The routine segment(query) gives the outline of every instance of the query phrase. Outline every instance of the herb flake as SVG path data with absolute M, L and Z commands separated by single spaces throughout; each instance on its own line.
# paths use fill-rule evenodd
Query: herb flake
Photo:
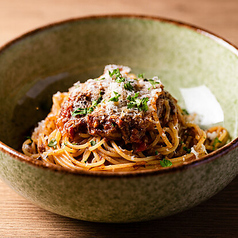
M 186 109 L 182 109 L 182 114 L 185 115 L 189 115 L 188 111 Z
M 164 159 L 160 161 L 160 165 L 163 167 L 168 167 L 172 166 L 172 162 L 171 161 L 164 158 Z
M 138 78 L 142 78 L 143 80 L 144 76 L 144 73 L 140 74 L 138 74 Z
M 183 150 L 186 151 L 188 153 L 192 152 L 191 151 L 191 149 L 190 149 L 185 146 L 184 145 Z
M 156 84 L 160 84 L 161 83 L 152 79 L 150 79 L 148 80 L 153 87 L 154 88 L 156 88 Z
M 119 98 L 119 97 L 122 95 L 114 91 L 115 96 L 109 99 L 109 101 L 111 101 L 118 102 Z
M 114 75 L 116 79 L 114 80 L 119 83 L 126 81 L 125 80 L 125 78 L 123 78 L 120 72 L 119 68 L 116 69 L 115 69 L 111 72 L 110 70 L 109 72 L 109 76 L 112 78 Z
M 90 141 L 91 146 L 92 146 L 96 145 L 96 143 L 93 139 L 92 141 Z
M 92 100 L 92 104 L 91 107 L 85 108 L 78 108 L 72 112 L 72 116 L 74 117 L 78 115 L 86 115 L 92 113 L 97 105 L 102 101 L 102 94 L 100 91 L 100 96 L 97 100 L 93 101 Z
M 213 149 L 214 151 L 216 148 L 216 146 L 217 144 L 222 142 L 222 140 L 221 142 L 217 136 L 214 140 L 213 145 L 212 143 Z
M 136 108 L 140 111 L 144 111 L 144 112 L 148 110 L 148 106 L 147 103 L 149 99 L 150 98 L 146 97 L 141 99 L 138 98 L 139 94 L 138 92 L 132 97 L 133 96 L 129 96 L 128 95 L 127 100 L 129 100 L 129 104 L 128 102 L 127 107 L 128 109 L 132 108 Z
M 124 84 L 124 88 L 129 91 L 133 91 L 134 90 L 133 86 L 132 86 L 130 81 Z
M 57 142 L 55 138 L 54 138 L 51 140 L 50 141 L 48 144 L 49 147 L 53 147 L 55 150 L 57 147 Z

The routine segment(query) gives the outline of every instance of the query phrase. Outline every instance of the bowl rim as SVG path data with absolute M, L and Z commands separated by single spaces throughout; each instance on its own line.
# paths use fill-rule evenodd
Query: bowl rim
M 68 168 L 61 167 L 56 165 L 37 160 L 23 154 L 0 141 L 0 151 L 7 154 L 11 157 L 32 166 L 53 171 L 54 172 L 84 176 L 103 177 L 110 177 L 114 178 L 121 177 L 133 177 L 142 176 L 161 175 L 169 173 L 173 173 L 189 169 L 195 167 L 202 164 L 209 163 L 228 153 L 238 147 L 238 137 L 237 137 L 224 146 L 217 150 L 197 160 L 187 163 L 182 164 L 174 167 L 166 167 L 162 169 L 155 169 L 145 170 L 118 172 L 120 171 L 109 172 L 111 171 L 95 171 L 80 169 L 80 170 Z M 187 28 L 207 37 L 226 48 L 238 57 L 238 48 L 234 45 L 222 37 L 209 31 L 202 28 L 189 23 L 184 22 L 163 17 L 146 15 L 128 14 L 105 14 L 101 15 L 93 15 L 71 18 L 64 20 L 58 21 L 48 24 L 42 26 L 35 29 L 29 31 L 0 46 L 0 55 L 6 50 L 17 42 L 23 40 L 29 36 L 34 35 L 40 32 L 62 25 L 74 22 L 83 21 L 105 19 L 121 19 L 132 18 L 140 20 L 149 20 L 162 22 L 167 23 L 181 27 Z

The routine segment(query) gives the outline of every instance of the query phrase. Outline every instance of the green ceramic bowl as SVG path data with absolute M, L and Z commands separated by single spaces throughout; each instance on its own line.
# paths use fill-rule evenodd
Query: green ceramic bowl
M 99 222 L 133 222 L 159 218 L 171 215 L 192 207 L 209 198 L 222 189 L 238 174 L 238 141 L 237 137 L 238 129 L 238 50 L 225 40 L 208 32 L 190 25 L 159 18 L 139 16 L 99 16 L 74 19 L 46 26 L 26 34 L 2 47 L 0 51 L 0 141 L 0 177 L 18 193 L 33 203 L 47 210 L 66 216 L 83 220 Z M 225 115 L 224 125 L 229 131 L 233 141 L 202 159 L 192 163 L 174 168 L 169 168 L 162 171 L 126 172 L 119 172 L 111 173 L 87 171 L 81 172 L 61 168 L 33 160 L 19 152 L 26 135 L 30 135 L 30 131 L 50 110 L 52 95 L 59 90 L 65 92 L 74 82 L 98 76 L 102 73 L 104 66 L 111 63 L 127 65 L 131 67 L 136 74 L 143 72 L 149 77 L 159 75 L 167 90 L 181 102 L 181 97 L 178 87 L 189 87 L 204 84 L 209 87 L 220 103 Z

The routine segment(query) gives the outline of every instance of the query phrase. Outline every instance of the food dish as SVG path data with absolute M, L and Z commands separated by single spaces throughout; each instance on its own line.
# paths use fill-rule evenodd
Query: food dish
M 237 128 L 238 122 L 236 114 L 238 106 L 238 50 L 225 40 L 213 34 L 191 25 L 161 18 L 145 16 L 111 16 L 87 17 L 69 20 L 49 25 L 28 33 L 8 43 L 0 49 L 0 109 L 1 113 L 0 122 L 0 177 L 15 191 L 28 200 L 42 208 L 61 215 L 82 220 L 98 222 L 130 222 L 150 220 L 172 215 L 195 206 L 211 197 L 225 187 L 238 173 L 238 132 Z M 113 62 L 117 64 L 124 64 L 130 66 L 135 74 L 144 73 L 149 79 L 158 74 L 166 88 L 178 101 L 182 108 L 181 99 L 178 88 L 187 88 L 205 85 L 210 89 L 219 102 L 224 113 L 224 127 L 228 130 L 232 140 L 221 148 L 199 159 L 187 164 L 161 169 L 129 171 L 121 172 L 117 171 L 109 172 L 66 168 L 29 157 L 20 152 L 25 135 L 30 135 L 30 131 L 38 122 L 46 117 L 52 105 L 52 95 L 58 91 L 65 92 L 75 81 L 98 77 L 102 72 L 104 66 Z
M 165 91 L 163 85 L 156 75 L 151 79 L 144 78 L 143 73 L 137 76 L 130 73 L 131 69 L 127 66 L 117 65 L 107 65 L 100 77 L 88 80 L 84 83 L 77 82 L 70 88 L 68 93 L 56 93 L 53 97 L 53 105 L 51 111 L 45 120 L 41 121 L 31 137 L 23 143 L 22 150 L 28 156 L 68 168 L 113 171 L 123 170 L 160 169 L 164 167 L 174 166 L 198 159 L 206 155 L 209 151 L 213 151 L 226 143 L 229 137 L 227 130 L 221 126 L 215 126 L 204 131 L 190 119 L 195 115 L 190 115 L 179 107 L 176 100 L 169 92 Z

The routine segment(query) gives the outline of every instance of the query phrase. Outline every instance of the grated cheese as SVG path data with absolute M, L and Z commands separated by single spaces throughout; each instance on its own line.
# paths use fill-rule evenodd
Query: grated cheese
M 139 93 L 137 98 L 141 100 L 142 99 L 148 97 L 148 112 L 150 112 L 154 109 L 151 106 L 151 101 L 154 96 L 159 93 L 163 91 L 163 85 L 157 76 L 153 77 L 150 81 L 142 79 L 143 78 L 135 79 L 134 75 L 129 74 L 131 70 L 129 67 L 120 65 L 111 64 L 106 66 L 105 66 L 103 74 L 99 77 L 95 79 L 90 79 L 83 83 L 78 82 L 74 84 L 70 91 L 75 97 L 82 92 L 88 93 L 91 97 L 91 100 L 97 100 L 99 96 L 101 90 L 104 92 L 102 101 L 100 102 L 98 106 L 93 113 L 99 110 L 104 110 L 108 115 L 112 114 L 121 115 L 125 113 L 125 112 L 133 115 L 143 112 L 138 111 L 137 108 L 127 108 L 128 100 L 128 96 L 133 97 L 135 96 L 135 93 Z M 81 107 L 84 108 L 83 101 L 75 100 L 73 107 L 74 110 Z M 112 75 L 113 70 L 117 70 L 118 68 L 120 72 L 120 76 L 124 80 L 116 80 L 116 75 Z M 115 96 L 115 92 L 119 94 L 118 101 L 114 102 L 115 101 L 108 101 Z M 125 85 L 130 84 L 133 88 L 133 90 L 126 89 Z

